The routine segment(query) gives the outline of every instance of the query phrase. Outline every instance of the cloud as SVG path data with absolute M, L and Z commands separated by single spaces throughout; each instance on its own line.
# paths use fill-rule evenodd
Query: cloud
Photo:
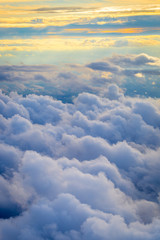
M 55 98 L 62 100 L 65 102 L 72 101 L 74 96 L 78 96 L 79 93 L 86 92 L 93 93 L 102 96 L 108 96 L 107 89 L 111 83 L 115 84 L 124 89 L 126 95 L 134 96 L 138 95 L 143 96 L 160 97 L 159 84 L 158 86 L 160 72 L 159 69 L 160 62 L 159 58 L 150 56 L 144 53 L 136 55 L 114 55 L 96 62 L 87 63 L 86 65 L 76 64 L 46 65 L 6 65 L 0 66 L 1 73 L 0 76 L 0 86 L 3 91 L 7 93 L 11 91 L 17 91 L 25 96 L 31 93 L 46 95 L 50 95 Z
M 113 84 L 111 85 L 109 85 L 108 88 L 106 96 L 111 100 L 117 100 L 122 97 L 123 97 L 123 94 L 119 92 L 119 89 L 117 85 Z
M 125 47 L 129 45 L 128 40 L 117 40 L 114 45 L 116 47 Z
M 63 103 L 48 96 L 27 95 L 26 97 L 13 93 L 6 95 L 1 92 L 0 97 L 0 141 L 0 190 L 1 194 L 0 207 L 1 213 L 0 218 L 0 235 L 2 240 L 9 239 L 17 239 L 24 240 L 29 238 L 37 240 L 50 239 L 76 239 L 80 240 L 93 239 L 132 239 L 136 240 L 143 239 L 155 240 L 159 238 L 160 211 L 158 203 L 160 190 L 159 173 L 160 165 L 159 161 L 160 147 L 160 110 L 158 100 L 154 99 L 126 97 L 116 84 L 109 84 L 105 97 L 101 97 L 90 93 L 81 93 L 74 99 L 73 103 Z M 68 75 L 60 75 L 67 79 Z
M 1 175 L 8 175 L 8 176 L 12 175 L 13 171 L 14 170 L 18 170 L 18 166 L 20 162 L 20 160 L 22 156 L 21 152 L 17 149 L 11 146 L 6 145 L 4 144 L 0 144 L 0 150 L 1 148 L 0 155 L 0 171 Z
M 113 82 L 124 88 L 126 88 L 126 94 L 132 95 L 136 94 L 143 95 L 160 97 L 156 94 L 151 94 L 152 89 L 153 89 L 152 83 L 151 78 L 156 79 L 156 83 L 158 83 L 158 77 L 160 74 L 158 67 L 160 63 L 159 58 L 150 56 L 146 54 L 142 53 L 143 54 L 135 55 L 114 55 L 110 57 L 103 59 L 103 61 L 99 62 L 94 62 L 86 65 L 86 67 L 90 68 L 95 71 L 104 72 L 108 72 L 113 75 L 110 77 L 110 81 L 112 78 L 112 84 Z M 158 91 L 157 87 L 152 91 Z
M 150 56 L 146 54 L 142 53 L 143 54 L 135 55 L 114 55 L 114 56 L 110 58 L 110 61 L 115 64 L 117 64 L 121 66 L 135 66 L 152 65 L 157 65 L 155 64 L 159 63 L 159 58 Z
M 101 3 L 95 3 L 95 1 L 90 2 L 82 1 L 82 3 L 78 2 L 78 4 L 74 2 L 69 1 L 66 6 L 66 1 L 62 2 L 60 7 L 58 1 L 54 1 L 54 5 L 48 1 L 46 5 L 40 3 L 33 2 L 30 6 L 26 5 L 27 1 L 23 1 L 23 6 L 18 4 L 19 0 L 15 1 L 16 3 L 12 6 L 11 2 L 15 2 L 10 0 L 7 7 L 3 4 L 1 4 L 1 14 L 7 16 L 9 9 L 12 13 L 10 19 L 6 19 L 2 18 L 1 26 L 4 27 L 25 28 L 30 27 L 34 27 L 59 26 L 75 25 L 77 26 L 82 25 L 83 27 L 86 25 L 92 29 L 93 23 L 98 29 L 99 25 L 111 28 L 116 28 L 121 25 L 121 27 L 126 29 L 133 28 L 150 28 L 150 31 L 154 31 L 155 27 L 159 28 L 159 10 L 158 5 L 147 5 L 145 8 L 144 5 L 133 5 L 129 7 L 127 2 L 127 6 L 104 6 L 104 2 L 102 7 Z M 54 14 L 54 22 L 50 15 L 51 13 Z M 42 19 L 42 21 L 36 21 L 36 19 Z M 41 18 L 39 18 L 39 13 L 41 13 Z M 1 3 L 5 0 L 1 1 Z M 75 15 L 74 13 L 78 13 Z
M 105 61 L 107 62 L 97 62 L 89 64 L 86 66 L 94 70 L 97 70 L 109 72 L 117 73 L 117 74 L 121 72 L 121 71 L 120 67 L 113 65 L 115 64 L 110 64 L 112 63 Z

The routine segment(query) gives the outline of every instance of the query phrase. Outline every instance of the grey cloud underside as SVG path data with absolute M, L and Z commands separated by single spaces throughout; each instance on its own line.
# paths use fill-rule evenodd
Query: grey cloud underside
M 0 95 L 0 187 L 1 196 L 0 201 L 0 240 L 10 240 L 14 239 L 23 240 L 31 239 L 36 240 L 52 239 L 61 240 L 118 240 L 122 239 L 145 240 L 158 240 L 160 235 L 160 210 L 159 205 L 160 181 L 159 177 L 160 169 L 160 109 L 158 100 L 125 97 L 118 87 L 113 84 L 108 86 L 105 99 L 92 94 L 82 93 L 74 100 L 73 104 L 63 103 L 48 96 L 29 95 L 25 97 L 12 92 L 9 96 L 2 93 Z

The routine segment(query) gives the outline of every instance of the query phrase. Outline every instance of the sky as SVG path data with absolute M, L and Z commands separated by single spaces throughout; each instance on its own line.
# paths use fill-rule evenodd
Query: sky
M 160 2 L 148 0 L 83 0 L 79 1 L 65 0 L 33 0 L 0 0 L 0 197 L 0 240 L 112 240 L 159 240 L 160 232 L 160 92 Z
M 69 0 L 59 1 L 7 1 L 1 0 L 0 3 L 0 64 L 35 64 L 78 63 L 84 63 L 105 57 L 113 53 L 126 54 L 143 52 L 158 57 L 160 46 L 159 38 L 160 28 L 159 24 L 160 20 L 160 7 L 159 0 L 153 1 L 113 1 L 84 1 L 73 1 Z
M 26 1 L 12 0 L 8 1 L 0 0 L 0 65 L 1 69 L 0 84 L 1 89 L 7 94 L 12 90 L 25 95 L 29 93 L 46 94 L 53 96 L 64 101 L 72 101 L 72 97 L 77 96 L 79 92 L 87 91 L 98 94 L 106 88 L 110 82 L 115 83 L 124 90 L 127 95 L 137 95 L 156 97 L 160 97 L 159 74 L 159 65 L 158 61 L 160 50 L 160 5 L 158 0 L 154 1 L 119 1 L 98 1 L 94 0 L 90 1 L 74 1 L 68 0 L 60 1 Z M 85 67 L 94 62 L 110 62 L 110 58 L 135 58 L 142 55 L 143 54 L 145 59 L 155 58 L 155 63 L 141 61 L 143 62 L 139 64 L 128 64 L 122 74 L 116 73 L 110 69 L 107 71 L 92 70 Z M 76 90 L 71 95 L 71 86 L 76 86 Z M 116 62 L 115 65 L 121 65 L 121 62 Z M 82 88 L 79 88 L 79 81 Z M 26 70 L 22 71 L 23 66 Z M 18 65 L 21 71 L 17 69 Z M 104 80 L 96 80 L 96 78 Z

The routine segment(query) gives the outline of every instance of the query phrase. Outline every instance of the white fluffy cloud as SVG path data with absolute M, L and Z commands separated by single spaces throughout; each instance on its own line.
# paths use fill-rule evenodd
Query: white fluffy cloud
M 1 195 L 0 204 L 0 239 L 5 240 L 17 239 L 22 240 L 32 239 L 37 240 L 51 239 L 62 240 L 100 240 L 139 239 L 158 240 L 160 233 L 160 211 L 159 204 L 160 182 L 159 178 L 160 168 L 159 156 L 160 152 L 160 109 L 158 100 L 125 97 L 118 87 L 113 84 L 108 87 L 104 99 L 93 94 L 82 93 L 74 100 L 73 104 L 63 103 L 47 96 L 29 95 L 25 97 L 11 92 L 10 96 L 0 93 L 0 173 L 0 191 Z

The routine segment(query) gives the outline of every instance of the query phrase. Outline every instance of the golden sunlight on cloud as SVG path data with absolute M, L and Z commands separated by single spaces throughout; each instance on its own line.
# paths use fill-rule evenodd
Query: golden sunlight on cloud
M 153 4 L 153 0 L 129 0 L 131 1 L 125 0 L 121 0 L 119 3 L 119 5 L 129 5 L 138 4 L 145 5 L 149 5 Z M 113 0 L 109 1 L 111 3 L 109 4 L 116 5 L 117 5 L 117 0 Z M 159 4 L 159 0 L 154 0 L 154 4 Z M 105 1 L 108 2 L 108 0 Z
M 92 33 L 90 34 L 95 33 L 140 33 L 144 31 L 144 29 L 142 28 L 132 28 L 116 29 L 90 29 L 85 28 L 81 29 L 66 29 L 65 32 L 72 32 L 81 33 L 83 32 Z
M 41 52 L 46 51 L 50 51 L 54 50 L 55 51 L 74 50 L 89 49 L 96 48 L 100 48 L 117 47 L 116 43 L 118 42 L 116 41 L 121 41 L 127 42 L 126 46 L 160 46 L 160 36 L 140 36 L 137 38 L 136 36 L 132 37 L 118 37 L 114 38 L 108 37 L 81 37 L 77 38 L 71 37 L 73 38 L 54 36 L 54 39 L 51 35 L 47 38 L 43 38 L 21 39 L 8 39 L 0 40 L 0 51 L 2 52 L 23 51 L 33 52 L 31 51 L 37 51 Z
M 1 0 L 0 1 L 0 3 L 5 3 L 9 4 L 7 3 L 23 3 L 23 2 L 27 4 L 27 2 L 42 2 L 45 0 L 7 0 L 8 1 L 6 2 L 6 0 Z M 53 1 L 51 0 L 46 0 L 49 1 Z
M 4 40 L 0 40 L 0 51 L 41 51 L 39 52 L 50 50 L 56 50 L 60 51 L 67 50 L 75 50 L 86 49 L 90 49 L 96 46 L 97 47 L 108 47 L 114 45 L 114 41 L 110 39 L 110 41 L 109 41 L 104 44 L 103 39 L 101 38 L 78 38 L 80 39 L 74 38 L 62 38 L 54 36 L 54 38 L 47 38 L 41 39 L 43 38 L 27 39 L 22 39 Z
M 145 76 L 141 73 L 136 73 L 135 76 L 139 78 L 143 78 Z
M 21 7 L 5 5 L 1 5 L 0 10 L 0 27 L 33 27 L 56 26 L 64 26 L 68 24 L 77 23 L 87 23 L 92 20 L 97 18 L 110 17 L 112 18 L 117 17 L 129 16 L 142 15 L 160 15 L 160 5 L 151 5 L 147 6 L 141 5 L 117 6 L 109 7 L 93 7 L 89 8 L 81 7 L 73 8 L 75 7 L 54 7 L 54 8 L 49 5 L 37 5 L 29 6 L 29 5 Z M 97 24 L 102 25 L 108 22 L 105 21 L 98 21 Z M 113 22 L 120 24 L 124 22 Z M 119 21 L 121 20 L 116 20 Z
M 35 28 L 51 26 L 64 26 L 71 23 L 84 21 L 84 19 L 83 19 L 78 16 L 63 17 L 58 17 L 60 16 L 54 17 L 46 17 L 42 16 L 42 17 L 20 17 L 2 18 L 1 16 L 0 21 L 0 27 L 16 27 L 20 28 L 27 27 L 35 27 Z
M 102 72 L 101 75 L 102 78 L 104 78 L 108 79 L 112 77 L 112 73 L 110 72 Z
M 153 35 L 150 35 L 146 36 L 138 36 L 138 39 L 137 36 L 129 37 L 123 37 L 124 40 L 125 38 L 128 42 L 128 46 L 134 47 L 134 46 L 138 47 L 147 46 L 157 46 L 155 45 L 159 46 L 160 44 L 160 37 L 159 35 L 151 36 Z
M 111 24 L 122 24 L 126 22 L 127 21 L 121 20 L 114 20 L 112 21 L 99 21 L 95 23 L 98 25 L 102 25 L 110 23 Z

